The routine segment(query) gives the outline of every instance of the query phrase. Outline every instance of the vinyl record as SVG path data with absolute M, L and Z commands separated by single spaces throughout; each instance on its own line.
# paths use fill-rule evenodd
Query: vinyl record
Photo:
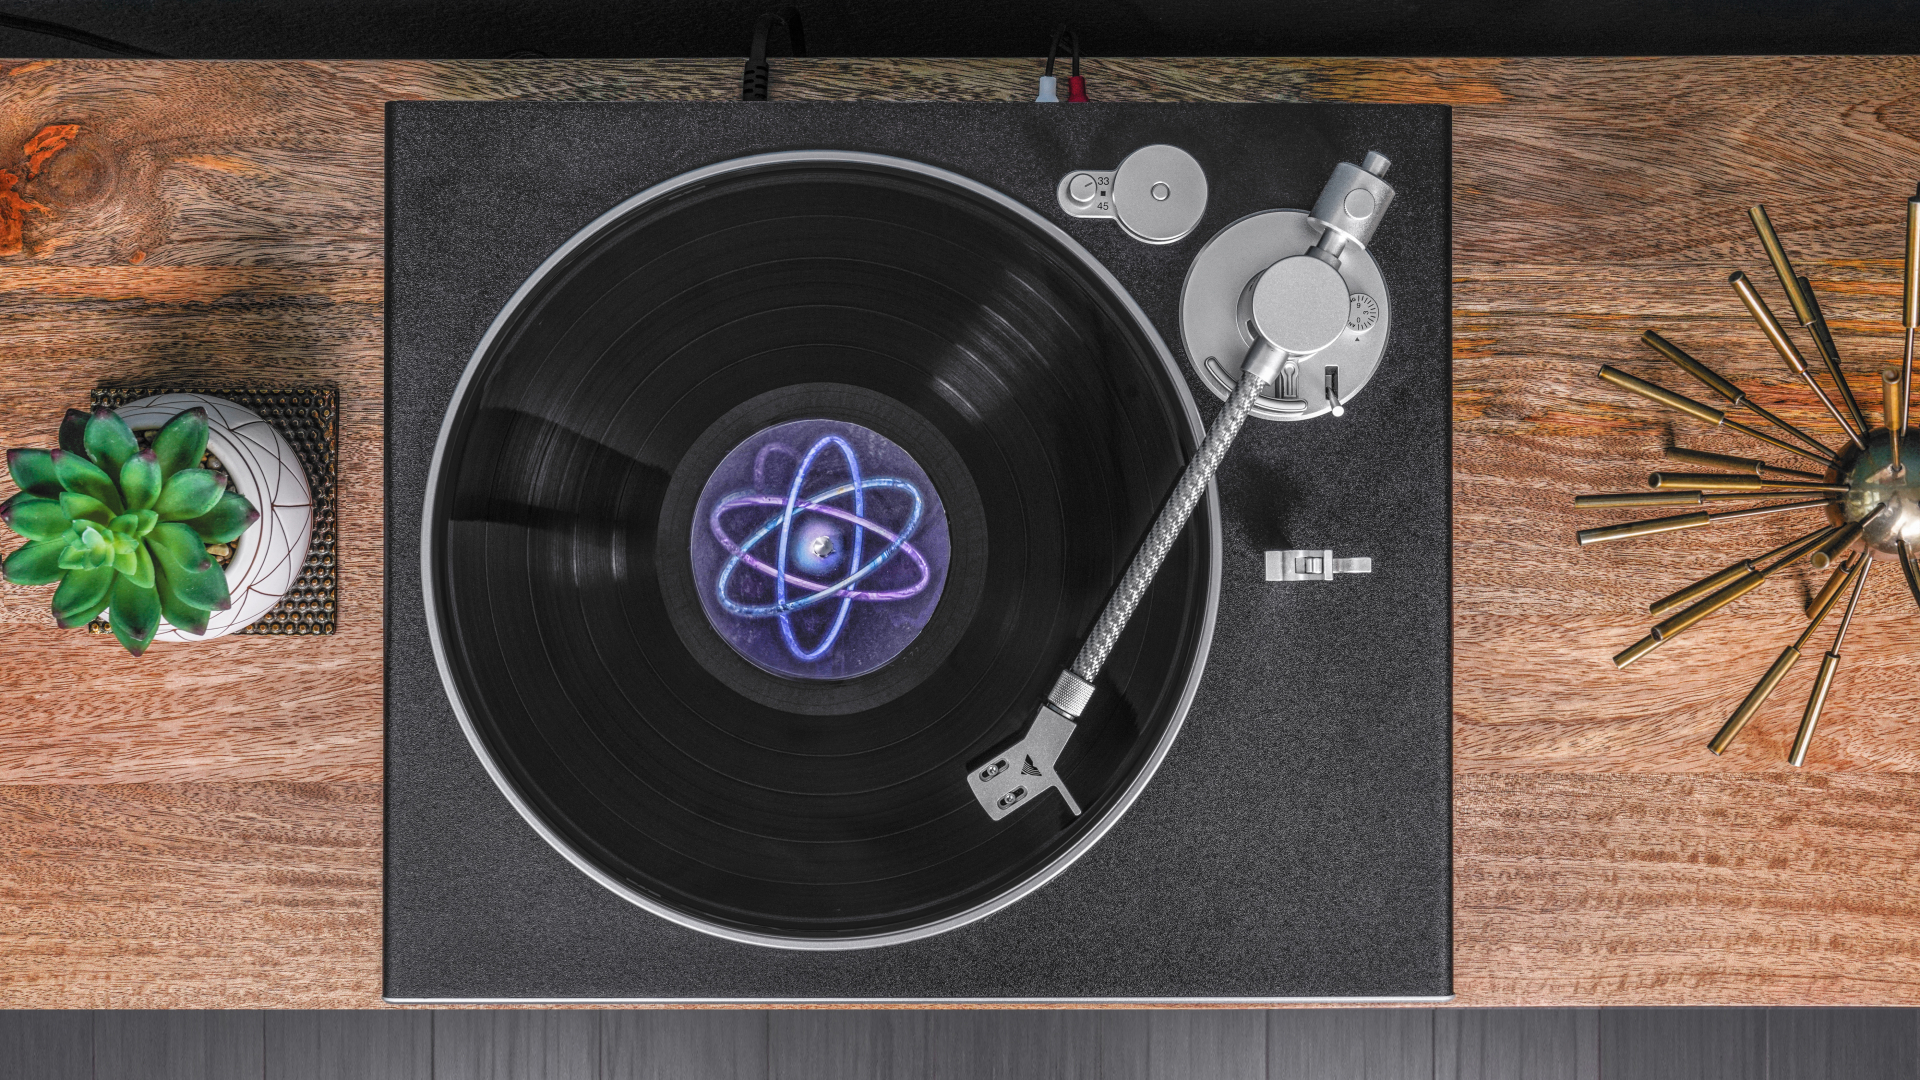
M 448 410 L 430 480 L 423 540 L 429 624 L 446 689 L 476 751 L 513 804 L 562 855 L 621 896 L 686 926 L 738 940 L 794 948 L 848 948 L 900 942 L 962 925 L 1029 893 L 1090 847 L 1137 797 L 1177 732 L 1205 661 L 1218 580 L 1218 513 L 1197 514 L 1121 642 L 1058 769 L 1085 812 L 1076 818 L 1054 791 L 998 823 L 982 812 L 966 782 L 967 769 L 1020 734 L 1092 622 L 1198 437 L 1198 416 L 1166 349 L 1138 308 L 1091 256 L 1030 209 L 959 176 L 898 159 L 826 150 L 768 155 L 714 165 L 646 190 L 583 230 L 527 280 L 478 347 Z

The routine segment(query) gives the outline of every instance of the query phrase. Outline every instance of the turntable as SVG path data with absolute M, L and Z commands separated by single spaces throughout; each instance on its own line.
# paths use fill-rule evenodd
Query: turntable
M 1437 106 L 394 103 L 389 109 L 386 993 L 391 1000 L 879 1001 L 1433 999 L 1450 995 L 1449 227 L 1447 110 Z M 1170 490 L 1193 511 L 1160 518 Z

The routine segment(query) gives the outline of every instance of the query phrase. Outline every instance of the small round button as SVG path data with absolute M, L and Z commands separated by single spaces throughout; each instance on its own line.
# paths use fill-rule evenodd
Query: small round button
M 1068 195 L 1074 202 L 1084 204 L 1089 203 L 1095 198 L 1096 186 L 1094 179 L 1091 175 L 1083 173 L 1071 178 L 1068 185 Z
M 1375 209 L 1375 198 L 1368 190 L 1356 188 L 1348 194 L 1344 202 L 1344 209 L 1349 216 L 1356 220 L 1363 220 L 1371 216 Z
M 1171 243 L 1185 238 L 1197 225 L 1206 208 L 1208 197 L 1207 177 L 1197 161 L 1184 150 L 1165 144 L 1153 144 L 1136 150 L 1121 162 L 1115 173 L 1112 192 L 1115 214 L 1122 228 L 1136 239 L 1155 244 Z

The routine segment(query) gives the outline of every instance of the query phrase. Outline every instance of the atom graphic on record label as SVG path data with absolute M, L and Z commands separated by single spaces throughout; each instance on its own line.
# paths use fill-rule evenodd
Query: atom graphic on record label
M 804 679 L 845 679 L 868 673 L 888 663 L 921 633 L 938 602 L 950 554 L 945 511 L 929 478 L 905 450 L 875 431 L 838 420 L 802 420 L 777 425 L 754 435 L 730 452 L 704 485 L 695 516 L 691 551 L 703 608 L 714 629 L 743 657 L 776 675 Z

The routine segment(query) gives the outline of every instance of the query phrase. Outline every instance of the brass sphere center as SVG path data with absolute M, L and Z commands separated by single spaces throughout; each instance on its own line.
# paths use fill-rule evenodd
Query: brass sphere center
M 1851 489 L 1832 515 L 1839 523 L 1859 522 L 1884 504 L 1886 508 L 1862 532 L 1862 541 L 1876 552 L 1897 556 L 1896 540 L 1905 539 L 1910 547 L 1920 547 L 1920 436 L 1920 431 L 1910 431 L 1901 444 L 1903 472 L 1895 473 L 1892 468 L 1890 432 L 1880 427 L 1865 435 L 1866 450 L 1850 447 L 1842 459 L 1834 482 L 1845 482 Z

